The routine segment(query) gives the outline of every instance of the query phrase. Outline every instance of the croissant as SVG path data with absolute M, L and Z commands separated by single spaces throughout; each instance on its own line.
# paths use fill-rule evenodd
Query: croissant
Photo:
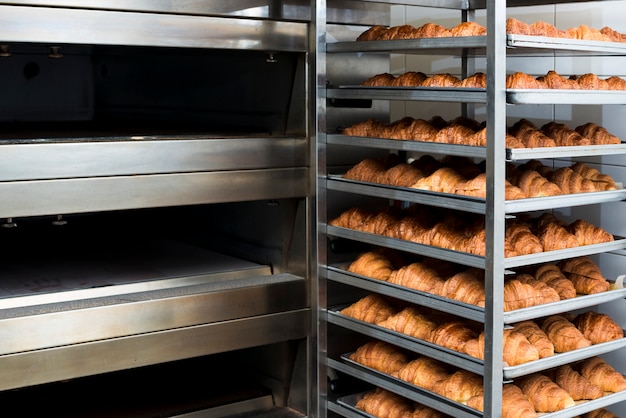
M 392 392 L 377 387 L 375 390 L 365 393 L 361 399 L 359 399 L 355 405 L 356 408 L 376 417 L 401 418 L 409 416 L 413 408 L 410 401 Z
M 505 232 L 505 240 L 511 243 L 511 244 L 518 254 L 522 255 L 539 253 L 544 251 L 544 248 L 539 239 L 535 234 L 533 234 L 530 228 L 527 224 L 519 222 L 512 222 L 507 225 Z
M 554 71 L 549 71 L 546 75 L 537 78 L 546 84 L 547 88 L 554 89 L 579 89 L 580 87 L 576 81 L 566 78 L 560 75 Z
M 371 277 L 380 280 L 386 281 L 390 276 L 394 270 L 394 267 L 391 261 L 384 255 L 379 252 L 371 251 L 362 254 L 348 266 L 348 271 L 365 276 Z
M 360 207 L 355 207 L 347 210 L 343 212 L 336 218 L 332 219 L 329 223 L 330 225 L 353 229 L 360 229 L 372 215 L 372 212 L 369 211 Z
M 617 187 L 612 177 L 608 175 L 600 173 L 599 170 L 581 162 L 578 162 L 571 166 L 572 170 L 578 173 L 582 176 L 596 183 L 596 188 L 599 190 L 615 190 Z
M 525 377 L 516 383 L 527 397 L 537 412 L 554 412 L 576 405 L 571 396 L 548 377 L 545 375 L 537 373 Z
M 389 213 L 385 211 L 374 214 L 366 219 L 364 223 L 360 227 L 354 228 L 361 231 L 370 233 L 375 234 L 382 234 L 388 229 L 390 225 L 393 225 L 396 221 L 395 217 Z
M 380 128 L 380 122 L 370 118 L 368 120 L 356 123 L 350 126 L 343 129 L 342 132 L 343 135 L 351 136 L 370 137 L 374 137 L 378 136 L 378 132 Z
M 581 89 L 590 90 L 608 90 L 609 88 L 608 84 L 605 80 L 601 79 L 595 74 L 591 73 L 587 73 L 575 78 L 579 85 Z
M 463 403 L 467 402 L 470 398 L 483 394 L 483 380 L 481 376 L 469 372 L 465 370 L 458 370 L 445 379 L 440 380 L 433 385 L 432 391 L 440 395 L 457 402 Z
M 440 87 L 438 88 L 460 87 L 462 81 L 457 77 L 448 73 L 443 73 L 439 74 L 435 74 L 427 78 L 422 82 L 421 86 L 424 87 Z
M 541 127 L 542 132 L 547 136 L 555 140 L 556 144 L 559 146 L 581 146 L 590 145 L 591 141 L 587 138 L 584 137 L 574 130 L 564 124 L 553 121 L 545 124 Z
M 514 72 L 516 73 L 506 75 L 506 89 L 541 89 L 546 88 L 545 83 L 541 82 L 531 75 L 521 72 Z
M 554 382 L 563 389 L 571 396 L 573 400 L 588 400 L 600 398 L 605 394 L 603 392 L 598 386 L 594 384 L 587 378 L 576 371 L 569 365 L 562 365 L 552 372 Z
M 537 231 L 537 235 L 545 251 L 551 251 L 569 248 L 573 248 L 579 246 L 579 241 L 575 235 L 569 232 L 567 228 L 557 223 L 551 222 L 553 223 L 546 223 L 539 227 Z
M 510 311 L 560 300 L 557 293 L 554 290 L 554 296 L 551 298 L 547 298 L 530 283 L 525 283 L 517 278 L 507 279 L 504 285 L 504 311 Z
M 577 132 L 581 135 L 591 140 L 595 144 L 620 144 L 621 140 L 616 136 L 612 134 L 605 128 L 595 123 L 590 122 L 576 127 L 575 130 Z
M 483 26 L 475 22 L 466 21 L 459 24 L 451 28 L 450 31 L 452 36 L 482 36 L 486 35 L 486 28 Z
M 554 344 L 555 352 L 562 353 L 590 346 L 592 344 L 573 323 L 563 316 L 559 315 L 553 315 L 543 319 L 541 326 L 541 328 L 552 342 Z
M 477 88 L 482 89 L 486 88 L 487 82 L 487 78 L 485 73 L 481 72 L 478 72 L 474 74 L 461 80 L 461 84 L 460 87 L 465 88 Z
M 579 366 L 579 372 L 590 380 L 594 384 L 600 387 L 600 389 L 606 392 L 618 392 L 626 389 L 626 380 L 622 374 L 617 371 L 601 357 L 596 356 L 582 361 Z
M 441 289 L 441 296 L 474 305 L 484 307 L 485 305 L 485 300 L 484 281 L 482 281 L 474 275 L 466 271 L 462 271 L 446 279 Z
M 420 179 L 409 187 L 424 190 L 447 193 L 456 193 L 457 183 L 465 182 L 465 178 L 453 169 L 448 167 L 443 167 L 426 177 Z
M 478 337 L 478 333 L 464 321 L 458 320 L 444 322 L 433 329 L 428 340 L 437 345 L 451 349 L 458 352 L 464 352 L 464 347 L 467 341 Z
M 604 277 L 596 264 L 588 257 L 578 257 L 571 259 L 562 261 L 559 265 L 562 271 L 566 273 L 568 277 L 572 282 L 579 294 L 594 294 L 610 290 L 610 284 Z
M 556 147 L 556 142 L 551 138 L 542 133 L 533 123 L 526 119 L 522 119 L 517 122 L 509 129 L 509 133 L 522 142 L 526 148 L 549 147 Z
M 469 138 L 471 138 L 475 133 L 471 128 L 461 125 L 449 125 L 444 127 L 440 129 L 432 140 L 434 142 L 451 144 L 472 145 L 467 143 Z
M 361 83 L 361 86 L 390 86 L 394 79 L 397 77 L 389 73 L 380 73 L 382 74 L 377 74 L 367 79 Z
M 588 192 L 592 192 L 596 191 L 596 185 L 590 180 L 583 177 L 574 171 L 569 167 L 561 167 L 554 172 L 549 178 L 549 180 L 557 185 L 563 193 L 568 194 Z
M 384 373 L 391 374 L 396 373 L 406 365 L 409 361 L 405 353 L 391 344 L 381 341 L 372 341 L 361 346 L 349 356 L 350 359 L 367 367 L 372 368 Z
M 359 35 L 356 39 L 356 41 L 365 41 L 378 40 L 383 34 L 387 32 L 388 27 L 380 25 L 374 25 Z
M 430 141 L 437 134 L 438 130 L 431 124 L 427 121 L 422 119 L 415 119 L 407 129 L 407 139 L 418 141 Z
M 530 24 L 531 34 L 535 36 L 556 37 L 562 37 L 563 31 L 558 30 L 555 26 L 544 21 L 538 21 Z
M 563 274 L 558 266 L 554 264 L 547 263 L 539 266 L 534 272 L 534 277 L 538 280 L 542 281 L 552 288 L 556 290 L 561 300 L 574 298 L 576 295 L 576 290 L 572 282 Z
M 420 339 L 428 341 L 433 330 L 437 327 L 437 323 L 429 318 L 414 307 L 408 307 L 378 323 L 379 326 L 383 327 Z
M 536 347 L 529 342 L 525 335 L 512 329 L 505 329 L 503 332 L 503 361 L 509 366 L 515 366 L 539 359 L 539 353 Z M 484 359 L 484 332 L 481 332 L 477 338 L 467 341 L 464 347 L 464 352 L 469 355 L 476 358 Z
M 413 87 L 417 86 L 421 86 L 424 81 L 426 80 L 427 76 L 425 73 L 421 72 L 409 71 L 398 76 L 391 82 L 390 86 L 407 87 L 413 86 Z
M 398 378 L 405 381 L 428 390 L 432 391 L 436 384 L 441 381 L 447 379 L 450 375 L 444 365 L 444 364 L 437 360 L 424 356 L 423 356 L 409 362 L 395 374 Z
M 421 263 L 415 262 L 417 263 L 412 263 L 392 272 L 388 280 L 391 283 L 417 290 L 436 294 L 440 293 L 442 286 L 443 288 L 444 280 L 438 275 L 437 271 Z
M 451 36 L 450 31 L 446 28 L 436 23 L 428 22 L 421 26 L 416 29 L 416 37 L 421 38 L 447 37 Z
M 385 184 L 402 187 L 409 187 L 420 179 L 424 177 L 424 174 L 417 168 L 407 163 L 400 163 L 388 169 L 385 174 L 384 181 Z
M 400 25 L 391 27 L 386 31 L 380 35 L 379 39 L 382 40 L 410 39 L 415 38 L 415 28 L 410 25 L 406 24 L 404 25 Z
M 610 233 L 599 227 L 584 220 L 576 220 L 568 226 L 568 230 L 575 235 L 578 241 L 579 245 L 589 245 L 614 241 L 614 237 Z
M 550 357 L 555 354 L 554 344 L 550 340 L 544 331 L 540 328 L 538 324 L 531 320 L 527 320 L 518 323 L 514 325 L 513 329 L 518 332 L 524 335 L 532 345 L 536 347 L 540 358 Z
M 537 418 L 538 416 L 533 406 L 519 387 L 511 383 L 503 384 L 502 391 L 502 418 Z M 467 402 L 467 406 L 480 411 L 484 411 L 484 393 L 470 398 Z
M 529 284 L 534 288 L 537 293 L 537 300 L 538 304 L 542 304 L 554 302 L 559 301 L 560 297 L 556 290 L 552 288 L 545 283 L 536 279 L 532 275 L 528 274 L 519 274 L 514 278 L 525 284 Z
M 622 329 L 609 315 L 595 312 L 593 311 L 587 311 L 576 316 L 572 322 L 583 334 L 588 339 L 594 344 L 596 344 L 624 338 L 624 333 Z
M 603 408 L 598 409 L 585 414 L 581 415 L 581 418 L 619 418 L 619 416 L 608 410 Z
M 561 189 L 555 184 L 551 182 L 536 171 L 532 170 L 523 170 L 516 178 L 512 179 L 512 183 L 518 187 L 529 197 L 533 197 L 554 196 L 562 194 Z
M 397 312 L 394 306 L 383 296 L 375 294 L 370 294 L 361 299 L 340 311 L 341 314 L 369 323 L 376 324 L 386 320 Z

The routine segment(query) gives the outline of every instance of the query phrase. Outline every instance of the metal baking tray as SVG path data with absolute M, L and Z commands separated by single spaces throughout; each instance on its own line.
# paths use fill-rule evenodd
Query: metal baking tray
M 406 187 L 401 187 L 375 183 L 362 182 L 344 178 L 340 175 L 328 175 L 327 187 L 328 189 L 391 199 L 425 204 L 476 213 L 486 213 L 486 199 L 453 194 L 440 193 Z M 585 205 L 621 201 L 626 199 L 626 189 L 621 188 L 617 190 L 572 194 L 565 194 L 557 196 L 508 200 L 504 202 L 505 213 L 515 213 Z
M 506 102 L 512 104 L 576 104 L 589 105 L 626 104 L 626 90 L 579 90 L 557 89 L 506 89 Z
M 329 86 L 327 89 L 327 98 L 334 99 L 355 99 L 378 100 L 431 101 L 455 102 L 460 101 L 471 103 L 486 103 L 487 99 L 486 89 L 464 88 L 406 87 L 370 86 L 346 85 L 339 86 Z
M 361 392 L 361 393 L 350 395 L 344 396 L 337 399 L 337 404 L 338 404 L 357 414 L 357 416 L 361 417 L 372 418 L 376 418 L 376 417 L 361 410 L 356 407 L 356 405 L 363 397 L 367 392 Z
M 350 360 L 342 355 L 341 360 L 327 359 L 327 366 L 331 368 L 370 383 L 374 385 L 398 394 L 406 398 L 438 410 L 456 418 L 469 418 L 482 417 L 482 413 L 467 406 L 421 388 L 359 364 Z
M 442 399 L 441 402 L 456 405 L 459 410 L 451 415 L 456 417 L 465 416 L 460 414 L 466 413 L 479 412 L 460 403 L 449 400 L 431 392 L 378 371 L 362 365 L 349 359 L 349 353 L 341 356 L 341 360 L 347 365 L 347 370 L 352 369 L 362 371 L 361 375 L 368 381 L 368 377 L 381 376 L 381 379 L 387 380 L 391 384 L 384 388 L 404 396 L 403 394 L 398 392 L 398 388 L 407 387 L 411 387 L 415 390 L 437 396 Z M 562 418 L 575 416 L 601 408 L 626 400 L 626 390 L 620 392 L 612 393 L 591 401 L 577 401 L 576 405 L 556 412 L 538 414 L 542 418 Z M 446 413 L 441 407 L 434 408 Z M 480 413 L 475 416 L 483 416 Z M 417 402 L 421 401 L 413 399 Z
M 411 53 L 425 53 L 429 54 L 440 53 L 450 55 L 454 49 L 459 49 L 458 54 L 460 54 L 468 49 L 481 49 L 480 53 L 484 55 L 486 48 L 487 40 L 487 36 L 468 36 L 466 37 L 454 37 L 422 38 L 390 40 L 354 41 L 328 43 L 326 53 L 333 53 L 360 52 L 389 52 L 410 54 Z M 476 55 L 480 52 L 476 50 Z
M 558 38 L 535 36 L 516 34 L 507 34 L 507 46 L 511 48 L 531 48 L 557 50 L 564 50 L 569 56 L 574 51 L 597 53 L 622 54 L 626 54 L 626 43 L 603 41 L 598 41 L 582 40 L 566 38 Z
M 364 289 L 370 291 L 450 313 L 461 317 L 483 323 L 485 315 L 485 309 L 477 306 L 460 302 L 390 283 L 346 271 L 345 266 L 326 266 L 328 279 Z M 573 298 L 512 311 L 502 312 L 504 324 L 509 324 L 550 315 L 582 309 L 625 298 L 626 294 L 626 288 L 621 285 L 614 284 L 609 291 L 588 295 L 583 295 Z
M 329 322 L 395 345 L 416 353 L 432 357 L 449 364 L 482 375 L 484 371 L 484 361 L 456 351 L 440 346 L 373 324 L 349 317 L 333 310 L 327 310 Z M 509 380 L 526 375 L 614 351 L 626 347 L 626 337 L 621 339 L 598 344 L 564 353 L 558 353 L 552 356 L 514 366 L 503 366 L 503 379 Z
M 327 235 L 348 239 L 430 257 L 447 260 L 456 263 L 484 269 L 486 260 L 484 256 L 475 255 L 408 241 L 383 236 L 326 224 L 326 231 Z M 626 248 L 626 238 L 614 236 L 614 241 L 565 249 L 504 258 L 503 263 L 505 268 L 511 268 L 554 261 L 564 259 L 624 249 Z

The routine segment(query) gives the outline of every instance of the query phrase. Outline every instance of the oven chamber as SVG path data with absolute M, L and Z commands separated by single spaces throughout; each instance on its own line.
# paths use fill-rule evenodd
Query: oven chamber
M 316 351 L 310 294 L 314 274 L 313 213 L 310 171 L 312 148 L 308 97 L 310 8 L 297 2 L 240 1 L 168 2 L 170 1 L 91 1 L 88 9 L 79 1 L 20 1 L 0 4 L 0 245 L 3 253 L 0 280 L 0 400 L 26 415 L 45 412 L 46 416 L 166 416 L 305 416 L 314 408 Z

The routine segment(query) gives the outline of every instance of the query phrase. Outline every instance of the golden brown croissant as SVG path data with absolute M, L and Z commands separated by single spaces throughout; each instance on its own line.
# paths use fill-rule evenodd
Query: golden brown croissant
M 518 386 L 511 383 L 503 384 L 502 391 L 502 418 L 537 418 L 538 416 L 533 406 Z M 467 406 L 480 411 L 484 411 L 484 393 L 470 398 L 467 402 Z
M 460 87 L 462 81 L 457 77 L 448 73 L 443 73 L 439 74 L 435 74 L 426 78 L 421 85 L 423 87 L 441 87 L 445 88 L 456 87 Z
M 409 187 L 420 179 L 424 177 L 424 174 L 417 168 L 407 163 L 400 163 L 388 169 L 383 178 L 384 184 L 402 187 Z
M 461 80 L 460 88 L 473 88 L 482 89 L 486 88 L 487 84 L 487 77 L 485 73 L 481 72 L 477 72 L 472 75 L 465 78 Z
M 357 181 L 372 182 L 380 183 L 382 175 L 384 175 L 386 169 L 383 163 L 377 159 L 369 158 L 363 160 L 348 170 L 343 177 L 349 179 Z
M 531 230 L 528 224 L 520 222 L 512 222 L 507 225 L 505 232 L 505 240 L 507 240 L 520 255 L 540 253 L 544 251 L 544 247 L 539 239 Z
M 364 121 L 356 123 L 343 129 L 342 132 L 343 135 L 351 136 L 372 137 L 377 137 L 380 129 L 381 122 L 371 118 Z
M 553 121 L 545 124 L 541 127 L 542 132 L 547 136 L 555 140 L 557 146 L 583 146 L 590 145 L 591 141 L 566 125 L 564 124 Z
M 582 332 L 585 337 L 590 340 L 593 344 L 597 344 L 614 340 L 624 338 L 624 333 L 620 325 L 613 320 L 609 315 L 592 311 L 588 311 L 579 314 L 572 320 L 573 324 Z
M 549 71 L 546 75 L 536 78 L 539 80 L 544 82 L 547 88 L 554 89 L 580 89 L 579 84 L 574 80 L 569 79 L 564 77 L 560 75 L 554 71 Z
M 552 342 L 554 344 L 555 352 L 562 353 L 590 346 L 592 344 L 581 332 L 575 325 L 562 315 L 551 315 L 551 316 L 544 318 L 541 325 L 541 328 Z
M 590 90 L 609 90 L 609 87 L 607 81 L 598 77 L 596 74 L 590 73 L 586 73 L 575 78 L 581 89 Z
M 456 193 L 457 185 L 458 183 L 465 182 L 465 178 L 462 176 L 452 168 L 448 167 L 444 167 L 439 169 L 430 175 L 422 178 L 409 187 L 422 190 L 427 190 L 446 193 Z
M 578 125 L 575 129 L 579 134 L 591 140 L 593 144 L 620 144 L 621 140 L 616 136 L 612 134 L 605 128 L 595 123 L 590 122 L 579 126 Z
M 545 83 L 541 82 L 531 75 L 521 72 L 514 72 L 516 73 L 506 75 L 506 89 L 541 89 L 546 88 Z
M 523 334 L 527 338 L 529 342 L 537 348 L 540 358 L 550 357 L 555 354 L 554 344 L 550 340 L 544 331 L 539 326 L 537 323 L 531 320 L 527 320 L 515 324 L 513 329 Z
M 626 80 L 618 76 L 611 76 L 606 79 L 605 80 L 608 86 L 609 91 L 610 90 L 626 90 Z
M 581 414 L 581 418 L 619 418 L 619 416 L 608 410 L 603 408 L 601 408 L 582 415 Z
M 428 22 L 421 26 L 416 29 L 416 37 L 421 38 L 426 38 L 447 37 L 451 36 L 450 30 L 441 25 L 432 22 Z
M 393 80 L 397 77 L 389 73 L 380 73 L 382 74 L 377 74 L 367 79 L 361 83 L 361 86 L 388 86 L 392 84 Z
M 561 167 L 555 171 L 549 178 L 549 180 L 557 185 L 563 193 L 568 194 L 588 192 L 592 192 L 597 191 L 595 184 L 590 180 L 584 178 L 569 167 Z
M 581 374 L 586 377 L 593 383 L 600 387 L 600 389 L 606 392 L 618 392 L 626 389 L 626 380 L 622 374 L 618 372 L 609 364 L 605 360 L 598 356 L 596 356 L 582 361 L 579 365 L 578 369 Z
M 359 35 L 356 39 L 356 41 L 365 41 L 378 40 L 388 29 L 388 27 L 380 25 L 374 25 Z
M 353 229 L 361 229 L 368 219 L 373 215 L 372 212 L 360 207 L 353 207 L 343 212 L 337 217 L 333 219 L 329 222 L 330 225 Z
M 440 129 L 432 140 L 433 142 L 453 144 L 471 145 L 473 144 L 468 143 L 472 137 L 475 133 L 472 129 L 463 125 L 458 124 L 454 125 L 449 125 L 444 127 Z
M 394 267 L 391 261 L 382 253 L 374 251 L 372 251 L 361 254 L 358 258 L 352 262 L 348 268 L 348 271 L 365 276 L 374 278 L 380 280 L 386 281 L 394 270 Z
M 421 86 L 424 81 L 426 80 L 427 76 L 425 73 L 421 72 L 409 71 L 398 76 L 391 82 L 390 86 L 403 87 L 412 87 Z
M 607 36 L 611 41 L 616 42 L 625 42 L 626 40 L 626 36 L 623 34 L 611 28 L 611 27 L 606 26 L 602 28 L 601 27 L 600 32 Z
M 376 417 L 401 418 L 408 416 L 413 409 L 412 404 L 410 401 L 392 392 L 377 387 L 375 390 L 365 393 L 361 399 L 359 399 L 355 405 L 356 408 Z
M 397 312 L 397 310 L 387 298 L 376 294 L 371 294 L 364 297 L 340 311 L 341 314 L 369 323 L 376 324 L 386 320 Z
M 395 373 L 404 367 L 409 361 L 407 356 L 402 350 L 391 344 L 381 341 L 371 341 L 361 346 L 349 356 L 350 359 L 367 367 L 372 368 L 384 373 L 391 374 Z
M 467 341 L 478 337 L 478 333 L 464 321 L 460 320 L 455 320 L 444 322 L 433 329 L 428 340 L 435 344 L 460 352 L 464 352 L 464 347 Z
M 378 323 L 378 325 L 422 340 L 428 341 L 433 330 L 437 327 L 437 323 L 421 312 L 415 307 L 410 306 L 406 308 L 382 321 Z
M 451 35 L 456 37 L 473 36 L 482 36 L 486 35 L 486 28 L 483 26 L 475 22 L 471 22 L 467 21 L 468 22 L 463 22 L 455 26 L 450 29 Z
M 415 28 L 411 25 L 405 24 L 391 27 L 386 31 L 380 35 L 380 40 L 388 40 L 407 39 L 411 39 L 415 38 Z
M 441 296 L 477 306 L 484 307 L 485 305 L 485 300 L 484 281 L 478 278 L 470 272 L 466 271 L 462 271 L 446 279 L 441 289 Z
M 596 190 L 614 190 L 617 188 L 615 182 L 611 176 L 601 173 L 596 169 L 582 162 L 578 162 L 571 166 L 572 170 L 578 173 L 582 176 L 596 183 Z
M 531 35 L 537 36 L 552 37 L 562 37 L 563 31 L 558 30 L 555 26 L 551 24 L 544 21 L 536 21 L 530 25 Z
M 550 288 L 543 283 L 537 285 L 538 281 L 533 278 L 533 281 L 523 280 L 523 275 L 518 275 L 519 277 L 507 279 L 504 284 L 504 311 L 510 311 L 552 302 L 561 300 L 555 290 Z
M 486 173 L 482 173 L 467 181 L 458 183 L 456 186 L 456 194 L 485 198 L 486 194 Z M 505 181 L 505 199 L 508 200 L 522 199 L 527 197 L 523 191 L 519 187 L 515 186 L 508 181 Z
M 383 234 L 390 226 L 396 222 L 396 218 L 391 214 L 385 211 L 382 211 L 372 215 L 366 219 L 362 225 L 356 228 L 361 231 L 370 233 L 375 234 Z
M 463 370 L 458 370 L 445 379 L 439 381 L 433 385 L 432 391 L 440 395 L 457 402 L 463 403 L 467 402 L 470 398 L 483 394 L 483 381 L 482 377 L 473 373 Z
M 545 283 L 557 291 L 561 300 L 574 298 L 576 295 L 576 290 L 572 282 L 563 274 L 558 266 L 554 264 L 545 264 L 538 267 L 537 268 L 534 273 L 535 278 Z
M 512 135 L 522 142 L 527 148 L 546 147 L 556 147 L 556 142 L 544 134 L 531 122 L 527 119 L 521 119 L 510 127 L 509 132 Z
M 394 374 L 400 379 L 415 385 L 432 391 L 435 385 L 439 382 L 446 379 L 450 376 L 444 364 L 439 361 L 425 356 L 423 356 L 416 359 L 412 360 Z
M 444 283 L 444 279 L 440 277 L 437 271 L 423 264 L 424 263 L 415 262 L 400 268 L 392 272 L 388 280 L 391 283 L 417 290 L 418 290 L 430 293 L 439 294 Z
M 568 225 L 568 230 L 575 235 L 578 241 L 579 245 L 589 245 L 614 241 L 614 236 L 603 229 L 591 223 L 584 220 L 577 220 Z
M 598 386 L 594 384 L 587 378 L 576 371 L 569 365 L 562 365 L 555 369 L 551 374 L 553 381 L 570 395 L 573 400 L 588 400 L 600 398 L 605 394 L 603 392 Z
M 566 227 L 554 222 L 548 222 L 539 227 L 537 231 L 537 235 L 545 251 L 551 251 L 577 247 L 580 245 L 578 240 L 574 234 L 570 233 Z
M 552 288 L 545 283 L 536 279 L 533 275 L 529 274 L 522 274 L 515 275 L 515 279 L 525 284 L 529 284 L 534 288 L 537 293 L 538 304 L 542 304 L 554 302 L 559 301 L 560 297 L 556 290 Z
M 530 25 L 527 23 L 516 18 L 510 17 L 506 19 L 506 33 L 511 34 L 532 35 Z
M 576 405 L 571 396 L 548 377 L 542 374 L 537 373 L 523 377 L 516 383 L 527 397 L 537 412 L 554 412 Z
M 562 261 L 559 265 L 562 271 L 566 273 L 567 277 L 571 280 L 576 289 L 577 293 L 582 294 L 594 294 L 610 290 L 610 284 L 604 277 L 596 264 L 588 257 L 578 257 L 571 259 Z
M 518 187 L 529 197 L 533 197 L 554 196 L 562 194 L 561 189 L 538 172 L 534 170 L 522 170 L 519 175 L 512 178 L 511 182 Z
M 525 336 L 521 333 L 512 329 L 505 329 L 503 332 L 503 361 L 509 366 L 515 366 L 539 359 L 539 353 L 536 347 L 531 344 Z M 477 338 L 467 341 L 464 347 L 464 352 L 469 355 L 480 359 L 484 359 L 484 332 L 481 332 Z

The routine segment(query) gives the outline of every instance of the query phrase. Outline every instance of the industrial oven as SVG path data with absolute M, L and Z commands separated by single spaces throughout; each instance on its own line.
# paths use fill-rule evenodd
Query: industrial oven
M 313 144 L 307 100 L 311 61 L 309 52 L 310 8 L 308 2 L 242 1 L 21 1 L 0 3 L 0 244 L 3 253 L 0 274 L 0 399 L 24 416 L 228 416 L 232 415 L 305 416 L 314 405 L 315 355 L 311 310 L 313 195 L 309 177 Z

